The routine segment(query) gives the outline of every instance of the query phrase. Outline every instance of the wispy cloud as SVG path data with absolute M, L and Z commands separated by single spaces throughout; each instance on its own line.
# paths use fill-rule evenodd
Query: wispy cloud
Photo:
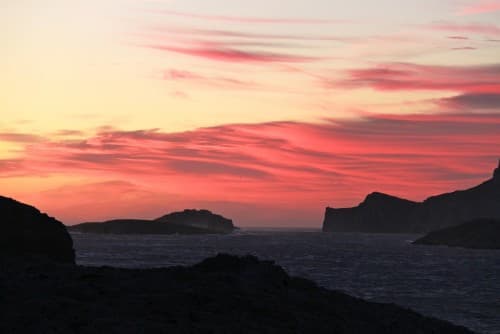
M 324 19 L 296 18 L 281 18 L 259 17 L 234 16 L 201 14 L 182 12 L 170 10 L 160 10 L 154 10 L 153 13 L 179 17 L 189 19 L 196 19 L 210 21 L 219 21 L 231 23 L 242 23 L 265 24 L 322 24 L 345 23 L 345 20 Z
M 252 89 L 257 88 L 261 88 L 258 84 L 251 82 L 225 76 L 212 76 L 196 73 L 192 71 L 173 69 L 168 69 L 163 72 L 162 79 L 167 81 L 178 82 L 189 82 L 212 87 L 217 88 Z
M 166 133 L 155 130 L 123 131 L 108 129 L 82 141 L 58 141 L 42 142 L 26 146 L 24 156 L 16 164 L 19 173 L 23 171 L 22 165 L 45 173 L 75 173 L 79 175 L 100 175 L 113 179 L 120 178 L 135 179 L 144 184 L 168 184 L 177 189 L 190 189 L 197 183 L 213 196 L 239 196 L 238 192 L 244 191 L 251 197 L 267 189 L 269 196 L 286 196 L 282 189 L 299 185 L 306 191 L 299 196 L 317 192 L 318 196 L 334 196 L 331 191 L 333 185 L 346 198 L 337 200 L 343 203 L 352 199 L 349 188 L 360 189 L 355 196 L 360 196 L 368 190 L 383 187 L 385 191 L 401 192 L 404 186 L 416 186 L 415 191 L 407 196 L 418 197 L 430 191 L 426 186 L 441 187 L 447 182 L 434 174 L 446 169 L 450 173 L 448 178 L 460 181 L 460 175 L 472 167 L 464 162 L 479 159 L 492 159 L 500 148 L 500 113 L 453 113 L 441 115 L 367 115 L 357 120 L 331 120 L 320 124 L 289 122 L 279 122 L 248 125 L 227 125 L 176 133 Z M 498 106 L 498 96 L 470 95 L 451 99 L 449 103 L 481 106 L 486 108 Z M 468 178 L 488 171 L 479 166 L 471 169 Z M 454 165 L 460 172 L 455 175 Z M 226 187 L 222 185 L 230 179 Z
M 487 0 L 477 1 L 477 0 L 472 3 L 468 5 L 463 6 L 458 10 L 458 14 L 461 15 L 472 15 L 477 14 L 490 13 L 500 11 L 500 1 L 495 1 Z
M 437 22 L 439 23 L 434 23 L 428 26 L 429 29 L 434 30 L 452 32 L 459 33 L 463 33 L 480 34 L 485 35 L 496 36 L 500 35 L 500 29 L 497 25 L 489 24 L 465 24 L 459 23 L 441 22 Z
M 448 36 L 448 39 L 461 40 L 468 40 L 469 38 L 465 36 L 453 35 L 455 36 Z
M 476 49 L 478 48 L 469 46 L 466 46 L 462 47 L 456 47 L 450 48 L 451 50 L 458 51 L 467 51 L 478 50 Z
M 355 69 L 347 71 L 347 78 L 336 81 L 327 80 L 323 85 L 336 87 L 349 88 L 370 87 L 377 90 L 388 91 L 409 90 L 450 91 L 474 93 L 500 93 L 500 64 L 477 66 L 438 66 L 422 65 L 407 63 L 389 63 L 370 68 Z
M 494 94 L 475 94 L 464 94 L 439 100 L 440 104 L 454 109 L 467 110 L 496 110 L 500 111 L 500 93 Z
M 2 141 L 20 143 L 32 143 L 41 141 L 44 139 L 41 137 L 36 135 L 30 134 L 11 132 L 2 132 L 4 133 L 0 133 L 0 140 Z
M 319 59 L 313 57 L 267 52 L 262 52 L 243 50 L 219 45 L 211 43 L 213 45 L 203 45 L 188 47 L 182 47 L 157 44 L 147 45 L 153 49 L 203 58 L 215 61 L 225 62 L 246 63 L 275 63 L 282 62 L 284 63 L 311 62 Z

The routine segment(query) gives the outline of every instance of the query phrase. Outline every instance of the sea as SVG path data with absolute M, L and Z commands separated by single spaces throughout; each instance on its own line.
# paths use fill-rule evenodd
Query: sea
M 438 246 L 424 246 L 411 244 L 420 235 L 339 233 L 323 233 L 319 230 L 307 229 L 243 229 L 228 235 L 115 235 L 72 233 L 78 264 L 88 266 L 108 266 L 130 268 L 148 268 L 195 264 L 205 258 L 221 253 L 255 255 L 261 259 L 272 260 L 293 275 L 307 278 L 326 288 L 343 291 L 350 295 L 372 301 L 392 303 L 412 309 L 422 314 L 446 320 L 484 334 L 500 334 L 500 250 L 476 250 Z

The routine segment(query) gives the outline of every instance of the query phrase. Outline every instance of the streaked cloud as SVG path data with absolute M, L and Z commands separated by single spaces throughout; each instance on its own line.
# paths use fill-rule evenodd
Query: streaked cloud
M 496 93 L 500 92 L 500 64 L 473 66 L 440 66 L 422 65 L 407 63 L 388 63 L 369 68 L 365 68 L 355 69 L 347 71 L 347 78 L 336 81 L 327 81 L 323 84 L 327 86 L 349 88 L 370 87 L 377 90 L 386 91 L 396 91 L 400 90 L 417 91 L 421 90 L 436 91 L 451 91 L 477 93 Z
M 477 1 L 477 0 L 470 4 L 463 6 L 459 9 L 458 14 L 461 15 L 471 15 L 489 13 L 500 11 L 500 1 L 484 0 Z
M 444 98 L 440 100 L 441 105 L 444 105 L 455 109 L 466 110 L 498 110 L 500 113 L 500 93 L 494 94 L 480 94 L 466 94 L 454 96 L 455 97 Z
M 267 52 L 261 52 L 238 49 L 214 44 L 210 46 L 206 45 L 187 47 L 170 46 L 170 45 L 153 44 L 147 46 L 153 49 L 197 57 L 215 61 L 243 63 L 277 63 L 281 62 L 286 63 L 294 63 L 309 62 L 317 60 L 316 58 L 312 57 L 296 55 Z
M 219 21 L 231 23 L 240 23 L 263 24 L 326 24 L 343 23 L 347 21 L 343 20 L 326 19 L 308 18 L 299 18 L 259 17 L 237 16 L 218 15 L 200 14 L 158 9 L 153 11 L 154 13 L 159 14 L 184 18 L 189 19 L 196 19 L 210 21 Z
M 289 203 L 301 203 L 304 215 L 315 211 L 318 219 L 323 205 L 343 206 L 357 203 L 367 192 L 378 190 L 419 200 L 430 194 L 471 185 L 485 178 L 497 158 L 500 147 L 500 113 L 449 113 L 421 115 L 394 115 L 368 114 L 356 120 L 329 120 L 322 123 L 278 122 L 255 124 L 233 124 L 176 133 L 167 133 L 157 130 L 123 131 L 107 128 L 81 141 L 44 141 L 27 145 L 22 156 L 15 160 L 1 160 L 0 165 L 12 167 L 2 169 L 1 173 L 11 176 L 37 173 L 41 175 L 76 175 L 86 178 L 112 180 L 127 180 L 148 188 L 154 194 L 168 193 L 194 201 L 232 201 L 256 207 L 279 207 Z M 493 107 L 498 104 L 498 97 L 464 96 L 447 102 L 470 106 Z M 259 220 L 258 213 L 250 217 L 235 217 L 247 222 Z M 63 200 L 72 206 L 71 195 Z M 127 216 L 126 207 L 122 215 Z
M 473 24 L 469 24 L 446 22 L 438 22 L 438 23 L 429 24 L 428 28 L 432 30 L 460 33 L 482 34 L 483 35 L 496 36 L 500 35 L 500 27 L 496 25 L 492 24 L 483 24 L 479 23 Z

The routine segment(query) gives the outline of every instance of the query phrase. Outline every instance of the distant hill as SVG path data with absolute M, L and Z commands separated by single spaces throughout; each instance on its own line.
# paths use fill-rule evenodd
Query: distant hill
M 326 210 L 323 225 L 323 232 L 355 232 L 378 233 L 424 233 L 458 224 L 462 222 L 480 218 L 500 218 L 500 161 L 499 166 L 494 172 L 492 178 L 477 186 L 466 190 L 452 192 L 431 197 L 422 202 L 415 202 L 380 193 L 373 193 L 367 196 L 365 200 L 356 207 L 336 209 L 328 207 Z
M 102 222 L 92 222 L 84 223 L 68 227 L 69 230 L 74 231 L 90 233 L 125 234 L 220 234 L 231 233 L 235 228 L 231 220 L 207 210 L 186 210 L 179 212 L 174 212 L 152 220 L 122 219 L 113 220 Z
M 500 220 L 486 219 L 478 219 L 455 226 L 450 227 L 431 232 L 423 237 L 415 241 L 414 244 L 435 245 L 445 245 L 453 247 L 458 247 L 478 249 L 500 249 Z

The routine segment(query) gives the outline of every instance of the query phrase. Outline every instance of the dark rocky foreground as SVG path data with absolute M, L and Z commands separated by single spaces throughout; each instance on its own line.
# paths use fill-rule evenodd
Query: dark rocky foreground
M 18 261 L 23 261 L 29 258 L 47 258 L 53 261 L 68 263 L 75 263 L 75 257 L 72 240 L 65 227 L 62 223 L 33 207 L 19 202 L 9 198 L 0 196 L 0 261 L 3 257 L 10 258 L 16 257 Z
M 477 249 L 500 249 L 500 220 L 486 219 L 478 219 L 459 225 L 431 232 L 423 237 L 415 241 L 414 244 L 437 245 L 444 245 L 454 247 L 459 247 Z
M 499 166 L 494 172 L 492 178 L 473 188 L 439 195 L 431 197 L 422 202 L 415 202 L 376 192 L 368 195 L 358 206 L 351 208 L 326 208 L 323 225 L 323 232 L 353 232 L 376 233 L 424 233 L 460 224 L 462 222 L 480 218 L 489 218 L 500 219 L 500 161 Z
M 412 311 L 390 304 L 370 303 L 341 293 L 320 288 L 310 281 L 289 276 L 281 267 L 249 256 L 243 258 L 226 255 L 219 255 L 193 266 L 143 270 L 120 269 L 107 267 L 96 268 L 44 262 L 31 263 L 12 261 L 0 261 L 0 333 L 232 333 L 399 333 L 404 334 L 419 333 L 423 334 L 472 333 L 467 329 L 439 320 L 422 316 Z
M 219 234 L 231 233 L 235 228 L 231 220 L 207 210 L 187 210 L 168 214 L 153 220 L 120 219 L 102 222 L 92 222 L 84 223 L 72 226 L 68 226 L 68 229 L 79 232 L 92 233 L 121 234 Z

